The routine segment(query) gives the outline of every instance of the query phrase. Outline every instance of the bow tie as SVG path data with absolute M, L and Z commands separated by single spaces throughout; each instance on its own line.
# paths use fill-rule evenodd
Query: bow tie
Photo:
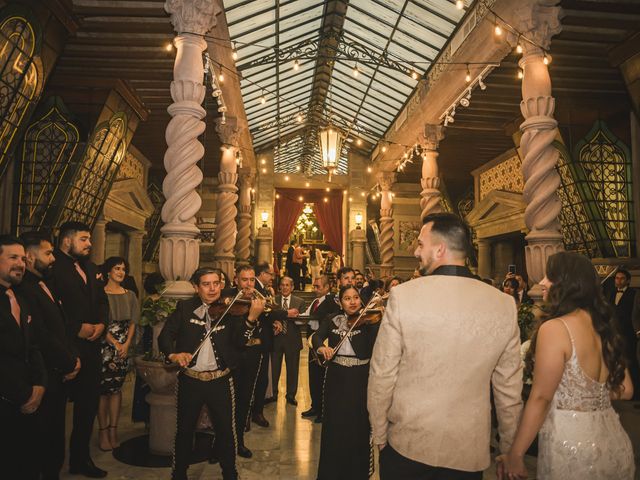
M 624 293 L 625 290 L 623 289 L 617 289 L 617 292 L 620 293 Z

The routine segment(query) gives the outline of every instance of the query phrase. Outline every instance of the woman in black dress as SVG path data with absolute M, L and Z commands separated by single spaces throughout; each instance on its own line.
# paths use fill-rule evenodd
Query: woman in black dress
M 339 297 L 343 311 L 331 319 L 322 323 L 312 339 L 313 347 L 320 357 L 328 360 L 324 389 L 324 405 L 318 480 L 366 480 L 373 474 L 373 454 L 370 438 L 370 427 L 367 408 L 367 389 L 370 359 L 380 323 L 363 325 L 354 328 L 338 350 L 333 351 L 349 330 L 348 317 L 356 314 L 361 308 L 361 301 L 357 290 L 352 287 L 345 287 L 340 290 Z M 327 338 L 329 346 L 322 344 Z

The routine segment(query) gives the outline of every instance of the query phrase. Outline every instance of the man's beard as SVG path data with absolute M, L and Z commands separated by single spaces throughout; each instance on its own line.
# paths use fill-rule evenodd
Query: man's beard
M 69 254 L 73 257 L 79 260 L 82 259 L 88 258 L 90 254 L 90 249 L 88 253 L 83 253 L 85 252 L 80 251 L 73 245 L 72 244 Z
M 16 286 L 20 284 L 21 283 L 24 276 L 24 270 L 16 269 L 11 269 L 9 273 L 9 277 L 6 281 L 12 285 L 12 286 Z
M 52 265 L 54 264 L 46 265 L 42 262 L 41 261 L 36 259 L 35 261 L 34 268 L 44 279 L 48 279 L 51 275 L 52 269 Z
M 427 259 L 425 263 L 420 267 L 419 271 L 421 275 L 422 276 L 426 276 L 432 273 L 433 269 L 432 267 L 434 263 L 432 259 Z

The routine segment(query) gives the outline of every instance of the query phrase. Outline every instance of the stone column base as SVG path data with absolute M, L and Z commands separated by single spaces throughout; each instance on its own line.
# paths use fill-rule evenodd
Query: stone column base
M 533 231 L 524 238 L 528 241 L 525 250 L 527 271 L 530 281 L 534 284 L 528 294 L 537 302 L 542 300 L 542 287 L 538 284 L 546 276 L 546 263 L 549 257 L 554 254 L 564 250 L 562 238 L 562 234 L 557 232 L 537 232 Z

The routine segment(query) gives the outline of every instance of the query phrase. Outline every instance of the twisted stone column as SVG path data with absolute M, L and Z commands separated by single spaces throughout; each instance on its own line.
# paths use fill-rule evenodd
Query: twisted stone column
M 237 144 L 239 132 L 231 118 L 227 119 L 227 123 L 223 125 L 220 119 L 216 121 L 216 129 L 223 143 L 221 148 L 222 154 L 220 164 L 218 191 L 216 207 L 216 229 L 214 249 L 214 265 L 225 273 L 228 278 L 233 278 L 234 274 L 235 255 L 234 251 L 236 242 L 237 231 L 236 218 L 238 211 L 236 207 L 238 187 L 236 185 L 238 179 L 236 158 Z
M 551 90 L 551 82 L 547 66 L 544 62 L 544 51 L 539 47 L 523 41 L 524 52 L 519 64 L 523 71 L 521 112 L 525 120 L 520 127 L 523 133 L 520 145 L 523 156 L 522 166 L 525 183 L 523 197 L 527 205 L 525 212 L 525 222 L 530 232 L 526 237 L 528 244 L 525 249 L 528 274 L 534 285 L 530 293 L 532 297 L 540 299 L 542 294 L 541 288 L 538 284 L 546 274 L 546 262 L 549 256 L 563 249 L 562 235 L 558 218 L 561 208 L 561 202 L 556 192 L 560 184 L 560 178 L 555 168 L 559 155 L 552 143 L 557 135 L 557 122 L 553 117 L 555 105 Z M 560 32 L 560 8 L 556 6 L 558 0 L 540 0 L 521 12 L 520 26 L 527 36 L 545 49 L 549 47 L 551 36 Z
M 393 200 L 393 195 L 391 189 L 396 180 L 396 176 L 395 172 L 378 172 L 377 179 L 381 188 L 380 231 L 380 253 L 381 257 L 380 276 L 388 276 L 393 275 L 394 245 L 394 234 L 393 227 L 394 225 L 392 204 Z
M 197 138 L 205 131 L 205 124 L 202 120 L 207 112 L 201 106 L 205 93 L 202 53 L 208 46 L 201 36 L 210 31 L 216 25 L 216 16 L 222 12 L 214 0 L 166 0 L 165 7 L 178 34 L 174 41 L 177 52 L 174 67 L 174 79 L 170 87 L 173 104 L 168 107 L 168 112 L 172 116 L 165 133 L 168 147 L 164 157 L 164 164 L 167 174 L 163 183 L 163 193 L 166 199 L 160 214 L 165 225 L 161 228 L 162 235 L 159 250 L 159 268 L 167 283 L 166 296 L 187 298 L 193 295 L 193 288 L 188 281 L 199 264 L 199 243 L 195 217 L 201 206 L 201 199 L 196 190 L 204 177 L 196 164 L 204 156 L 204 148 Z
M 255 177 L 255 172 L 245 173 L 240 175 L 240 194 L 239 201 L 238 230 L 236 244 L 236 260 L 238 264 L 248 264 L 250 258 L 251 252 L 252 196 L 251 191 L 254 185 Z
M 421 184 L 422 188 L 420 205 L 422 210 L 421 215 L 421 219 L 431 213 L 437 213 L 443 210 L 441 203 L 440 181 L 437 160 L 439 154 L 437 150 L 439 143 L 444 137 L 444 127 L 437 125 L 425 125 L 424 133 L 421 135 L 420 142 L 422 149 L 422 173 Z

